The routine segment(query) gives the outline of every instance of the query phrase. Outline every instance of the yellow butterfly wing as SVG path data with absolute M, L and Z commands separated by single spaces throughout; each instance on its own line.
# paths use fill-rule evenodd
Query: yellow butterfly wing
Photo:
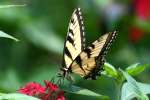
M 73 63 L 72 63 L 70 67 L 71 71 L 72 72 L 81 76 L 82 77 L 87 78 L 85 79 L 90 78 L 95 79 L 98 74 L 98 73 L 101 69 L 102 65 L 104 64 L 105 56 L 112 43 L 112 42 L 116 36 L 116 30 L 115 32 L 111 32 L 106 34 L 102 36 L 94 42 L 93 42 L 91 46 L 87 47 L 79 56 L 77 56 Z
M 63 67 L 68 68 L 69 68 L 70 65 L 78 55 L 82 52 L 85 47 L 85 42 L 84 33 L 85 35 L 84 30 L 83 21 L 81 13 L 80 8 L 76 8 L 78 9 L 75 9 L 73 13 L 69 24 L 68 31 L 64 47 L 63 60 Z

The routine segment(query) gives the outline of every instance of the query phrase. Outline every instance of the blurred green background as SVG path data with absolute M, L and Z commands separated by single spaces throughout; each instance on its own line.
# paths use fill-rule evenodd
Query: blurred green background
M 111 31 L 118 30 L 118 36 L 107 56 L 107 61 L 113 65 L 117 68 L 121 68 L 123 69 L 130 65 L 138 62 L 142 64 L 147 64 L 150 60 L 150 1 L 148 0 L 82 0 L 18 0 L 1 0 L 0 5 L 17 4 L 21 5 L 26 3 L 26 6 L 22 7 L 4 8 L 0 9 L 0 30 L 12 35 L 20 40 L 19 42 L 15 42 L 9 39 L 0 38 L 0 92 L 14 92 L 21 86 L 28 82 L 33 81 L 43 83 L 43 80 L 49 79 L 54 76 L 61 66 L 62 57 L 63 51 L 63 47 L 65 39 L 67 32 L 68 24 L 71 16 L 75 8 L 80 7 L 82 11 L 84 20 L 86 35 L 86 39 L 87 45 L 91 43 L 101 35 Z M 116 85 L 113 79 L 102 75 L 98 80 L 94 81 L 80 79 L 76 81 L 77 85 L 94 91 L 98 93 L 110 96 L 112 100 L 114 100 Z M 150 69 L 146 69 L 145 71 L 136 77 L 138 81 L 150 83 Z M 69 100 L 80 100 L 88 97 L 80 96 L 66 94 Z M 89 97 L 89 100 L 94 98 Z

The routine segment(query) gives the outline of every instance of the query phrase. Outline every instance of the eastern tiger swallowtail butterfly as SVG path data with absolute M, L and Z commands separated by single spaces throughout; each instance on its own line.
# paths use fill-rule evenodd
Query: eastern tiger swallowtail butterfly
M 98 76 L 100 75 L 101 70 L 103 70 L 103 67 L 102 67 L 105 61 L 105 56 L 112 43 L 112 42 L 116 36 L 116 31 L 107 33 L 102 36 L 92 43 L 90 46 L 86 47 L 85 46 L 85 39 L 84 34 L 85 36 L 83 21 L 81 13 L 80 8 L 76 8 L 73 13 L 69 24 L 68 31 L 66 39 L 64 46 L 63 61 L 61 70 L 61 74 L 58 75 L 64 78 L 64 77 L 68 77 L 70 73 L 74 73 L 80 75 L 80 76 L 86 78 L 84 79 L 88 79 L 90 78 L 94 80 Z

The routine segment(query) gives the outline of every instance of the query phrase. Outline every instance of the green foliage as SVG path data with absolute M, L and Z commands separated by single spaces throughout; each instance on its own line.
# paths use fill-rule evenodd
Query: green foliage
M 150 85 L 138 82 L 135 82 L 137 81 L 130 76 L 130 75 L 134 75 L 133 76 L 137 75 L 145 70 L 145 68 L 149 67 L 149 64 L 143 65 L 139 65 L 139 63 L 134 64 L 129 66 L 129 67 L 126 68 L 126 72 L 122 70 L 121 69 L 122 74 L 120 74 L 120 69 L 119 71 L 115 69 L 115 67 L 108 63 L 105 63 L 104 67 L 105 69 L 105 75 L 109 76 L 116 79 L 116 81 L 119 87 L 119 84 L 123 84 L 121 88 L 120 86 L 121 90 L 121 100 L 130 100 L 136 97 L 137 98 L 140 100 L 149 100 L 147 95 L 145 94 L 150 94 Z M 127 82 L 124 82 L 126 78 Z M 125 78 L 125 79 L 123 78 L 124 76 Z
M 143 91 L 146 91 L 150 93 L 149 88 L 150 90 L 150 85 L 144 85 L 143 83 L 139 83 L 128 74 L 126 72 L 122 71 L 122 72 L 125 77 L 127 81 L 126 84 L 125 82 L 122 88 L 122 91 L 121 100 L 129 100 L 135 98 L 135 97 L 140 100 L 149 100 L 147 95 L 144 93 L 147 93 Z
M 13 36 L 7 34 L 2 31 L 0 31 L 0 37 L 8 38 L 16 41 L 20 41 L 18 39 L 13 37 Z
M 121 100 L 130 100 L 136 97 L 139 97 L 135 94 L 137 93 L 133 93 L 135 92 L 132 88 L 128 82 L 125 82 L 122 87 L 122 91 Z M 137 82 L 137 84 L 140 89 L 140 91 L 141 91 L 145 94 L 150 94 L 150 85 L 148 84 Z M 141 96 L 145 98 L 143 99 L 147 99 L 147 96 L 145 95 Z M 149 100 L 149 99 L 148 98 L 148 100 Z
M 41 100 L 39 99 L 34 97 L 21 94 L 17 93 L 5 94 L 1 94 L 0 92 L 0 100 Z
M 112 64 L 106 63 L 104 65 L 105 74 L 111 77 L 116 78 L 118 77 L 118 73 L 114 66 L 110 65 Z
M 137 64 L 130 65 L 130 66 L 126 68 L 126 71 L 131 75 L 137 75 L 142 72 L 148 67 L 150 67 L 150 65 L 148 64 L 143 65 L 139 65 L 139 63 L 135 63 Z
M 70 87 L 66 90 L 64 89 L 66 92 L 79 95 L 90 96 L 97 98 L 99 98 L 103 100 L 108 100 L 109 98 L 110 97 L 99 94 L 87 89 L 84 89 L 80 87 L 72 85 L 71 87 Z

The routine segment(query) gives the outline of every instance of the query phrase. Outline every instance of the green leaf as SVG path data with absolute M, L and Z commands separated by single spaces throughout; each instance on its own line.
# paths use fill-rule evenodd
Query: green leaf
M 20 41 L 18 39 L 12 36 L 7 34 L 2 31 L 0 31 L 0 37 L 2 37 L 12 39 L 16 41 Z
M 122 70 L 123 74 L 127 80 L 128 84 L 130 84 L 130 87 L 137 95 L 141 95 L 142 93 L 140 90 L 140 89 L 137 84 L 136 80 L 133 79 L 130 75 L 123 71 Z
M 102 95 L 94 92 L 90 90 L 81 88 L 73 85 L 71 87 L 66 90 L 67 89 L 64 89 L 65 91 L 71 93 L 80 95 L 91 96 L 103 99 L 104 100 L 109 100 L 109 97 L 107 96 Z
M 140 63 L 135 63 L 137 64 L 134 64 L 126 68 L 126 71 L 131 75 L 136 75 L 144 71 L 146 69 L 144 68 L 150 67 L 150 64 L 140 65 L 138 64 Z
M 137 96 L 134 92 L 134 90 L 133 92 L 131 87 L 130 89 L 130 84 L 128 84 L 127 82 L 123 84 L 121 92 L 121 100 L 130 100 L 135 97 Z
M 127 81 L 125 84 L 124 82 L 122 89 L 122 93 L 121 100 L 130 100 L 136 97 L 136 94 L 134 93 L 130 87 L 130 83 L 129 85 Z M 137 82 L 137 84 L 141 90 L 144 94 L 150 94 L 150 85 L 149 84 L 145 84 L 143 83 Z M 147 98 L 147 97 L 148 96 L 144 97 Z
M 30 96 L 22 94 L 16 93 L 4 94 L 0 93 L 0 100 L 40 100 L 40 99 Z
M 122 88 L 122 91 L 121 100 L 130 100 L 132 98 L 136 97 L 140 99 L 141 100 L 148 100 L 147 97 L 139 86 L 135 79 L 133 78 L 127 73 L 122 70 L 121 71 L 126 79 L 127 81 L 128 82 L 124 84 Z
M 23 5 L 0 5 L 0 9 L 3 8 L 7 8 L 16 7 L 27 6 L 25 4 Z
M 139 87 L 140 87 L 141 91 L 145 94 L 150 94 L 150 84 L 148 84 L 137 82 Z
M 105 74 L 111 77 L 117 78 L 118 77 L 118 73 L 114 66 L 110 65 L 112 64 L 106 63 L 105 62 L 104 67 L 105 71 L 104 72 Z

